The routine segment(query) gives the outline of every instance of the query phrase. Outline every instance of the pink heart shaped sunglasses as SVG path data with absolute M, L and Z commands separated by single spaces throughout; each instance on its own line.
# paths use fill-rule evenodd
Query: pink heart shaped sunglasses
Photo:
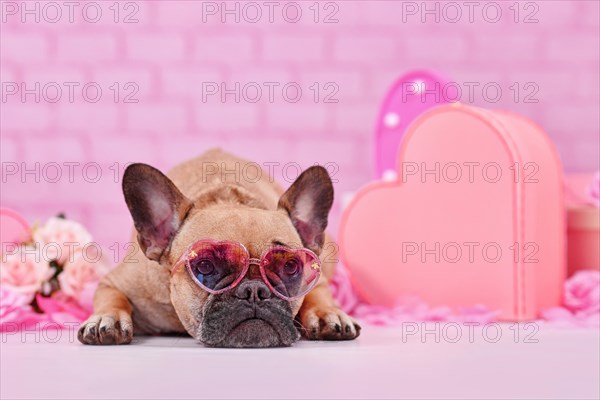
M 171 271 L 171 275 L 184 263 L 190 276 L 198 286 L 212 294 L 220 294 L 233 289 L 241 282 L 248 272 L 251 265 L 258 265 L 262 279 L 274 295 L 289 302 L 307 294 L 318 282 L 321 272 L 321 264 L 317 255 L 308 249 L 303 248 L 295 249 L 283 246 L 273 246 L 264 251 L 260 259 L 252 258 L 244 245 L 238 242 L 229 241 L 199 240 L 188 247 L 175 263 Z

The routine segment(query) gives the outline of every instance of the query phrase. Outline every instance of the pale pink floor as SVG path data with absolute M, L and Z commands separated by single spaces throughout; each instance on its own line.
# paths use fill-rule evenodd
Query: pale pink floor
M 301 342 L 292 348 L 258 350 L 212 349 L 202 347 L 189 338 L 162 337 L 139 338 L 134 345 L 115 347 L 95 347 L 79 345 L 66 331 L 55 344 L 55 333 L 36 338 L 34 333 L 1 336 L 1 399 L 26 398 L 305 398 L 313 399 L 336 398 L 539 398 L 571 399 L 599 397 L 600 334 L 597 330 L 572 330 L 542 327 L 535 337 L 539 343 L 525 343 L 524 331 L 515 342 L 514 331 L 507 325 L 502 325 L 502 338 L 495 344 L 486 341 L 481 330 L 475 330 L 471 344 L 466 326 L 458 343 L 450 343 L 443 338 L 454 338 L 456 333 L 448 328 L 438 344 L 433 334 L 427 336 L 413 335 L 403 343 L 401 329 L 365 327 L 362 336 L 355 342 Z M 487 331 L 489 339 L 494 337 L 494 328 Z

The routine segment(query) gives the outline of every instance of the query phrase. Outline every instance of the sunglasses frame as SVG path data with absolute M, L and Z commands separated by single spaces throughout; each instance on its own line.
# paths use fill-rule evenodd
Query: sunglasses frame
M 175 273 L 183 263 L 185 263 L 187 272 L 195 283 L 204 290 L 214 295 L 221 294 L 235 288 L 246 276 L 251 265 L 258 265 L 262 279 L 272 293 L 283 300 L 292 301 L 302 297 L 308 293 L 315 287 L 319 280 L 321 275 L 321 262 L 318 256 L 313 252 L 306 248 L 296 249 L 278 245 L 272 246 L 264 250 L 260 258 L 251 258 L 247 249 L 242 243 L 226 240 L 220 241 L 208 239 L 199 240 L 189 245 L 186 249 L 173 265 L 171 271 L 171 276 Z M 211 289 L 202 284 L 194 275 L 192 271 L 190 261 L 194 259 L 198 255 L 191 249 L 199 243 L 204 243 L 212 245 L 219 245 L 224 244 L 229 245 L 233 245 L 243 250 L 243 256 L 240 261 L 244 264 L 242 271 L 239 276 L 233 283 L 222 289 L 216 290 Z M 266 277 L 265 267 L 267 264 L 266 256 L 272 251 L 277 249 L 294 252 L 299 250 L 307 253 L 314 258 L 311 268 L 316 272 L 317 276 L 311 283 L 308 289 L 302 294 L 291 297 L 285 296 L 277 291 L 273 287 Z

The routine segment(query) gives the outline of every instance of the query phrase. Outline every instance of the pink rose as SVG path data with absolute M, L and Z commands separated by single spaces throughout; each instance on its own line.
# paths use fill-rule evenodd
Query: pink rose
M 49 266 L 48 262 L 44 260 L 36 249 L 29 247 L 19 247 L 15 252 L 2 255 L 2 261 L 0 265 L 0 284 L 7 287 L 12 290 L 19 292 L 28 297 L 30 303 L 35 293 L 41 289 L 43 283 L 51 278 L 55 271 Z
M 84 256 L 83 252 L 78 252 L 73 255 L 72 261 L 68 261 L 63 267 L 63 271 L 59 274 L 58 279 L 62 291 L 67 295 L 75 299 L 85 310 L 92 310 L 92 305 L 93 295 L 101 277 L 107 273 L 110 269 L 109 264 L 105 257 L 101 257 L 99 261 L 95 261 L 89 256 Z
M 33 237 L 34 242 L 39 243 L 43 250 L 42 254 L 46 257 L 48 262 L 55 260 L 61 265 L 71 258 L 72 254 L 76 251 L 92 241 L 92 236 L 82 225 L 74 221 L 56 217 L 52 217 L 44 225 L 34 230 Z
M 564 288 L 563 303 L 561 307 L 555 307 L 544 310 L 541 313 L 542 318 L 554 326 L 571 327 L 596 327 L 600 326 L 600 271 L 584 270 L 576 273 L 565 282 Z
M 576 314 L 583 316 L 593 314 L 600 312 L 600 272 L 589 270 L 579 271 L 565 282 L 565 291 L 563 301 L 565 307 Z

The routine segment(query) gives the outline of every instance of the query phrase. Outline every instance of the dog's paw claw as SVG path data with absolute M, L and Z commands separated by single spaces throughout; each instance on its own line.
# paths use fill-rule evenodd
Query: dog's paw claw
M 316 308 L 304 311 L 301 317 L 301 322 L 304 328 L 303 331 L 305 337 L 311 340 L 351 340 L 357 338 L 360 334 L 361 327 L 358 323 L 341 310 L 335 307 L 329 307 L 324 309 Z
M 130 343 L 133 337 L 132 332 L 133 331 L 131 318 L 127 313 L 119 312 L 120 313 L 98 314 L 93 315 L 81 325 L 78 331 L 78 339 L 82 344 L 99 345 L 124 344 Z

